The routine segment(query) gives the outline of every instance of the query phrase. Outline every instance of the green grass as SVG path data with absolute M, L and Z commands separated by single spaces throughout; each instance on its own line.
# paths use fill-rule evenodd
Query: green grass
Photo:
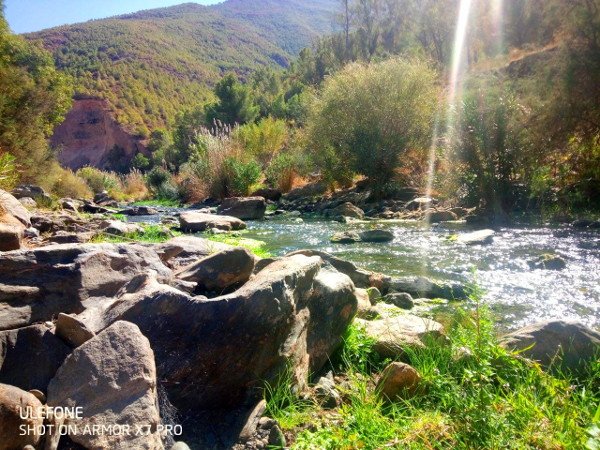
M 132 242 L 153 243 L 161 243 L 169 240 L 176 236 L 183 234 L 172 230 L 167 230 L 164 226 L 154 225 L 140 225 L 144 228 L 142 232 L 130 233 L 123 236 L 110 235 L 105 233 L 99 234 L 91 242 L 98 243 L 128 243 Z
M 245 248 L 260 258 L 270 258 L 273 256 L 266 248 L 266 243 L 262 241 L 246 238 L 245 238 L 238 233 L 232 234 L 215 234 L 207 233 L 202 236 L 210 241 L 222 243 L 233 246 L 241 247 Z
M 359 327 L 351 326 L 346 336 L 344 345 L 333 368 L 339 373 L 344 373 L 348 380 L 341 389 L 344 403 L 334 414 L 323 415 L 312 409 L 309 428 L 302 426 L 297 404 L 292 398 L 278 404 L 291 404 L 291 413 L 280 407 L 271 411 L 276 419 L 282 418 L 282 427 L 296 434 L 292 449 L 485 449 L 600 449 L 600 362 L 593 363 L 585 376 L 577 378 L 566 373 L 550 375 L 538 366 L 504 349 L 498 343 L 490 313 L 477 303 L 474 312 L 458 311 L 448 324 L 448 341 L 427 341 L 425 348 L 406 350 L 405 360 L 421 373 L 422 381 L 417 395 L 392 403 L 382 401 L 374 387 L 377 374 L 388 362 L 378 358 L 372 348 L 373 343 Z

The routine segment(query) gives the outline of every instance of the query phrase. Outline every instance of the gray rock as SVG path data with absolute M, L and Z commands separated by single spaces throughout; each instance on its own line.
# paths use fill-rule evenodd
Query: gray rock
M 196 283 L 199 291 L 215 291 L 219 293 L 238 287 L 247 282 L 253 272 L 255 263 L 255 257 L 246 249 L 239 247 L 234 247 L 214 254 L 200 260 L 186 267 L 175 273 L 175 277 L 185 281 Z
M 384 302 L 390 304 L 397 306 L 399 308 L 408 310 L 414 308 L 414 302 L 413 298 L 410 294 L 406 293 L 391 293 L 386 295 L 383 299 Z
M 252 197 L 262 197 L 266 199 L 274 202 L 278 202 L 281 198 L 282 196 L 282 192 L 277 189 L 271 188 L 263 188 L 256 191 L 251 194 Z
M 129 234 L 138 233 L 143 232 L 143 228 L 136 224 L 130 223 L 126 223 L 121 221 L 115 220 L 109 220 L 111 221 L 106 221 L 101 224 L 101 228 L 103 231 L 105 233 L 118 236 L 123 236 Z
M 433 205 L 435 202 L 435 200 L 429 197 L 419 197 L 412 200 L 405 205 L 405 209 L 414 211 L 415 210 L 426 209 Z
M 85 232 L 81 233 L 64 231 L 60 230 L 62 231 L 58 231 L 47 239 L 50 242 L 56 244 L 82 244 L 87 243 L 95 236 L 95 232 Z
M 38 207 L 37 203 L 33 198 L 29 197 L 24 197 L 18 199 L 21 204 L 26 208 L 29 209 L 34 209 Z
M 68 211 L 79 212 L 79 211 L 83 205 L 83 203 L 79 201 L 68 198 L 64 198 L 59 200 L 59 202 L 62 208 L 63 209 Z
M 486 229 L 468 233 L 464 233 L 457 236 L 456 242 L 460 244 L 469 245 L 487 245 L 492 244 L 495 233 L 493 230 Z
M 341 405 L 342 401 L 341 397 L 338 391 L 336 390 L 334 381 L 327 377 L 321 377 L 318 381 L 314 388 L 315 397 L 321 406 L 326 409 L 333 409 Z
M 600 333 L 588 328 L 580 323 L 557 320 L 543 322 L 531 325 L 504 336 L 502 342 L 505 347 L 515 350 L 519 350 L 521 355 L 541 363 L 543 367 L 564 368 L 576 372 L 582 371 L 586 365 L 598 357 L 600 350 Z
M 443 334 L 443 329 L 442 325 L 432 320 L 408 314 L 398 314 L 391 317 L 385 317 L 379 320 L 367 321 L 356 319 L 358 325 L 364 327 L 365 331 L 370 338 L 374 340 L 374 350 L 384 357 L 395 358 L 403 356 L 404 352 L 407 347 L 424 347 L 426 339 L 439 339 Z
M 0 382 L 18 387 L 27 391 L 36 389 L 43 392 L 47 391 L 48 384 L 71 350 L 66 344 L 44 325 L 40 324 L 18 329 L 6 331 L 0 331 Z
M 117 320 L 127 320 L 137 324 L 150 341 L 155 352 L 160 380 L 164 381 L 171 402 L 178 408 L 184 410 L 192 409 L 225 408 L 235 405 L 251 391 L 266 381 L 271 382 L 290 367 L 294 368 L 292 382 L 302 386 L 307 377 L 321 368 L 341 342 L 343 333 L 356 311 L 356 299 L 352 282 L 349 278 L 331 269 L 322 269 L 321 258 L 297 255 L 273 262 L 268 269 L 261 271 L 234 293 L 208 300 L 190 296 L 182 292 L 154 281 L 137 286 L 125 287 L 107 310 L 88 318 L 101 317 L 101 321 L 92 325 L 86 320 L 92 330 L 100 329 Z
M 328 209 L 323 212 L 324 216 L 332 218 L 343 217 L 349 217 L 355 219 L 364 219 L 364 211 L 356 206 L 349 202 L 346 202 L 332 209 Z
M 268 441 L 269 448 L 277 449 L 277 450 L 286 448 L 286 442 L 285 437 L 281 429 L 277 424 L 271 430 L 269 434 Z
M 332 243 L 347 244 L 351 244 L 356 243 L 362 240 L 357 232 L 349 231 L 343 231 L 345 232 L 340 232 L 333 235 L 330 240 Z
M 39 199 L 43 201 L 51 201 L 51 197 L 46 193 L 44 189 L 39 186 L 28 184 L 21 184 L 15 188 L 12 192 L 13 196 L 18 199 L 25 198 L 31 198 L 35 200 Z
M 24 230 L 24 237 L 30 239 L 40 238 L 40 234 L 39 230 L 33 227 L 31 227 Z
M 225 199 L 218 208 L 218 213 L 221 214 L 235 217 L 242 220 L 260 220 L 264 218 L 266 209 L 266 202 L 264 197 L 235 197 L 231 198 Z
M 56 335 L 64 340 L 69 345 L 74 348 L 78 347 L 95 336 L 93 332 L 89 330 L 85 324 L 74 316 L 61 313 L 58 316 L 56 324 Z
M 171 448 L 171 450 L 191 450 L 189 446 L 184 442 L 176 442 Z
M 6 223 L 10 225 L 18 225 L 18 223 L 22 224 L 25 228 L 29 228 L 31 225 L 31 215 L 27 209 L 13 196 L 7 192 L 0 189 L 0 223 Z
M 393 279 L 390 284 L 392 291 L 407 293 L 416 298 L 440 298 L 452 300 L 461 300 L 467 298 L 467 294 L 465 286 L 461 284 L 436 281 L 423 277 L 404 277 Z
M 401 362 L 393 362 L 384 369 L 378 382 L 376 390 L 382 396 L 391 401 L 412 396 L 416 391 L 421 379 L 421 377 L 415 369 L 409 365 Z
M 381 243 L 390 242 L 394 240 L 394 234 L 387 230 L 377 229 L 370 230 L 364 231 L 359 233 L 360 239 L 361 241 L 369 243 Z
M 156 371 L 153 352 L 147 339 L 142 335 L 137 326 L 126 322 L 117 322 L 73 351 L 60 368 L 48 387 L 48 406 L 81 407 L 85 413 L 82 419 L 65 419 L 65 425 L 76 424 L 78 433 L 69 433 L 70 440 L 87 448 L 124 450 L 133 449 L 162 449 L 163 445 L 156 427 L 160 424 L 156 380 Z M 136 425 L 146 428 L 149 433 L 143 435 L 88 434 L 83 433 L 85 426 L 103 425 L 108 426 L 116 424 L 130 425 L 133 431 Z
M 9 251 L 17 250 L 21 248 L 21 240 L 23 237 L 23 227 L 21 226 L 10 225 L 2 223 L 0 223 L 0 251 L 4 252 Z
M 246 229 L 246 224 L 238 218 L 230 216 L 208 214 L 192 211 L 182 213 L 179 218 L 182 231 L 190 233 L 203 232 L 215 228 L 219 230 L 230 231 L 236 231 Z
M 367 294 L 369 298 L 371 304 L 374 305 L 378 302 L 382 300 L 382 295 L 379 289 L 375 287 L 371 287 L 366 289 Z
M 0 253 L 0 285 L 4 285 L 0 294 L 0 330 L 11 329 L 29 325 L 34 322 L 50 320 L 60 312 L 68 314 L 81 312 L 85 309 L 83 302 L 92 297 L 112 297 L 130 280 L 137 275 L 152 270 L 157 272 L 161 280 L 169 280 L 173 274 L 160 260 L 155 252 L 150 248 L 134 244 L 78 244 L 76 245 L 55 245 L 27 250 Z
M 174 270 L 178 270 L 210 255 L 218 252 L 232 248 L 232 246 L 193 236 L 179 236 L 168 241 L 157 245 L 150 246 L 159 256 L 164 263 Z
M 457 220 L 458 216 L 454 212 L 450 211 L 439 211 L 436 210 L 432 211 L 428 211 L 425 218 L 431 223 L 437 223 Z
M 27 446 L 37 446 L 43 437 L 36 431 L 29 433 L 23 433 L 21 427 L 32 427 L 33 430 L 39 430 L 45 421 L 37 415 L 32 419 L 30 415 L 25 419 L 21 418 L 21 412 L 30 407 L 35 411 L 40 411 L 42 405 L 40 401 L 33 395 L 16 387 L 4 384 L 0 384 L 0 448 L 4 450 L 22 449 Z

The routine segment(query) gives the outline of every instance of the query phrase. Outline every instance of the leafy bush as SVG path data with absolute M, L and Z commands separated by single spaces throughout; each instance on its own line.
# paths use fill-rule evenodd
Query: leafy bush
M 244 151 L 256 157 L 265 167 L 269 162 L 283 147 L 286 142 L 287 136 L 287 127 L 284 121 L 268 117 L 258 122 L 244 125 L 235 129 L 233 133 L 233 138 L 243 147 Z
M 230 156 L 225 159 L 223 166 L 224 183 L 228 196 L 246 196 L 250 194 L 253 186 L 260 180 L 262 174 L 260 165 L 255 161 L 251 160 L 246 162 L 233 156 Z
M 105 191 L 117 190 L 120 189 L 120 181 L 119 176 L 113 173 L 103 171 L 94 167 L 87 166 L 80 169 L 76 172 L 76 175 L 85 181 L 93 192 L 95 194 Z
M 299 152 L 290 153 L 289 152 L 279 154 L 273 158 L 266 172 L 266 180 L 282 192 L 288 192 L 292 189 L 297 178 L 307 173 L 309 164 L 306 155 Z
M 434 115 L 438 95 L 435 72 L 425 63 L 400 59 L 391 59 L 384 62 L 375 64 L 351 64 L 325 80 L 322 91 L 314 103 L 309 121 L 310 144 L 316 160 L 326 172 L 326 176 L 336 181 L 347 181 L 350 172 L 366 175 L 378 188 L 384 186 L 394 175 L 395 170 L 402 162 L 401 155 L 410 148 L 429 148 Z
M 0 189 L 9 191 L 14 188 L 18 180 L 18 175 L 15 162 L 15 157 L 8 153 L 2 153 L 0 156 Z

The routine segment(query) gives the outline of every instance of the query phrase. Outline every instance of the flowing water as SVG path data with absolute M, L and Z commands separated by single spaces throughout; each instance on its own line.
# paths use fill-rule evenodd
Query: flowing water
M 600 328 L 600 232 L 575 230 L 569 227 L 545 228 L 526 227 L 499 229 L 492 244 L 485 246 L 466 246 L 455 243 L 447 238 L 453 234 L 470 231 L 459 225 L 427 226 L 411 222 L 378 224 L 394 233 L 394 242 L 377 244 L 363 243 L 348 245 L 330 243 L 330 237 L 337 231 L 368 229 L 368 224 L 343 225 L 335 222 L 315 221 L 296 222 L 274 220 L 270 221 L 249 222 L 249 232 L 243 236 L 266 242 L 267 250 L 277 256 L 299 249 L 309 248 L 323 250 L 355 263 L 359 267 L 393 276 L 420 275 L 442 280 L 472 281 L 475 276 L 478 285 L 486 291 L 484 299 L 493 309 L 501 327 L 509 329 L 544 319 L 578 319 L 595 328 Z M 566 269 L 559 271 L 530 269 L 527 262 L 549 252 L 563 257 L 567 263 Z

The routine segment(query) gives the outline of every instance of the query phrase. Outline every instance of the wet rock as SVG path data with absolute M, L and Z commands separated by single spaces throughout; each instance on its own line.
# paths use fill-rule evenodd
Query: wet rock
M 27 391 L 36 389 L 43 392 L 47 391 L 48 384 L 71 350 L 66 344 L 44 325 L 33 325 L 28 327 L 6 331 L 0 331 L 0 383 L 10 384 Z
M 492 244 L 495 233 L 494 230 L 486 229 L 468 233 L 459 234 L 456 239 L 456 243 L 467 245 L 487 245 Z
M 4 285 L 0 292 L 0 330 L 11 329 L 25 326 L 37 321 L 47 321 L 59 313 L 78 313 L 84 310 L 83 302 L 91 297 L 112 297 L 130 280 L 138 274 L 153 270 L 157 272 L 160 279 L 168 280 L 171 276 L 171 272 L 160 260 L 157 254 L 150 248 L 134 244 L 75 244 L 71 245 L 54 245 L 32 249 L 0 253 L 0 285 Z
M 358 233 L 351 231 L 343 231 L 345 232 L 340 232 L 333 235 L 330 240 L 332 243 L 347 244 L 351 244 L 356 243 L 362 241 Z
M 232 231 L 242 230 L 246 228 L 246 224 L 238 218 L 230 216 L 208 214 L 192 211 L 182 213 L 179 218 L 182 231 L 190 233 L 202 232 L 215 228 L 219 230 Z
M 364 211 L 356 206 L 349 202 L 346 202 L 332 209 L 327 209 L 323 211 L 323 216 L 333 218 L 343 217 L 347 217 L 355 219 L 364 219 Z
M 600 334 L 580 323 L 557 320 L 538 323 L 523 328 L 507 335 L 502 340 L 502 344 L 509 349 L 519 350 L 521 355 L 539 362 L 545 367 L 562 368 L 577 372 L 582 371 L 586 365 L 596 358 L 600 349 Z
M 538 257 L 528 262 L 529 267 L 534 270 L 538 269 L 545 270 L 553 270 L 558 271 L 562 270 L 566 268 L 566 261 L 562 257 L 555 255 L 550 254 L 546 254 Z
M 115 220 L 109 220 L 111 221 L 106 221 L 101 224 L 101 228 L 103 232 L 111 235 L 122 236 L 135 233 L 139 233 L 143 232 L 143 228 L 136 224 L 130 223 L 126 223 L 121 221 Z
M 100 328 L 117 320 L 127 320 L 137 324 L 150 341 L 155 352 L 160 379 L 164 381 L 171 402 L 181 410 L 215 408 L 225 408 L 237 404 L 253 388 L 266 381 L 272 381 L 291 366 L 293 382 L 302 385 L 309 374 L 318 371 L 328 360 L 333 351 L 340 345 L 343 333 L 356 311 L 356 298 L 351 280 L 342 274 L 322 267 L 321 258 L 297 255 L 273 262 L 268 269 L 261 271 L 234 293 L 208 300 L 191 296 L 156 282 L 146 283 L 139 289 L 126 289 L 104 313 L 97 314 L 102 320 L 94 326 Z
M 11 225 L 0 223 L 0 251 L 4 252 L 7 251 L 17 250 L 21 248 L 21 241 L 23 237 L 23 227 L 19 226 Z
M 73 351 L 60 368 L 48 387 L 48 402 L 49 406 L 81 407 L 85 413 L 82 419 L 65 419 L 65 425 L 76 423 L 78 433 L 69 433 L 69 438 L 74 442 L 87 448 L 110 449 L 162 449 L 163 445 L 157 427 L 160 422 L 157 393 L 155 364 L 153 352 L 148 341 L 134 324 L 120 321 L 115 323 L 105 330 Z M 139 435 L 135 433 L 119 435 L 111 434 L 84 434 L 85 426 L 108 426 L 116 424 L 129 424 L 134 431 L 136 425 L 141 426 L 148 430 L 147 434 Z
M 221 214 L 231 216 L 243 220 L 260 220 L 264 218 L 266 207 L 266 202 L 264 197 L 235 197 L 225 199 L 218 208 L 218 213 Z
M 414 395 L 421 379 L 420 375 L 414 368 L 407 364 L 399 362 L 393 362 L 386 367 L 383 371 L 377 385 L 377 392 L 386 399 L 393 401 Z
M 180 270 L 174 275 L 179 279 L 197 284 L 197 290 L 201 292 L 205 291 L 221 293 L 244 284 L 249 279 L 253 272 L 255 263 L 255 257 L 247 250 L 240 247 L 227 249 L 209 256 Z
M 394 292 L 400 292 L 407 293 L 416 298 L 440 298 L 452 300 L 460 300 L 468 298 L 465 286 L 461 284 L 435 281 L 424 277 L 403 277 L 394 279 L 390 283 L 391 290 Z
M 147 206 L 137 206 L 120 211 L 120 214 L 131 216 L 150 216 L 159 214 L 158 210 L 154 208 Z
M 365 321 L 360 319 L 356 319 L 356 323 L 364 328 L 368 336 L 374 340 L 374 350 L 383 357 L 396 358 L 404 355 L 404 349 L 408 347 L 424 347 L 426 339 L 437 339 L 442 337 L 443 333 L 443 329 L 442 325 L 432 320 L 408 314 L 397 314 L 393 316 L 371 321 Z
M 410 294 L 406 293 L 391 293 L 386 295 L 383 299 L 384 302 L 390 304 L 397 306 L 399 308 L 408 310 L 414 308 L 414 302 L 413 298 Z
M 360 239 L 362 242 L 373 243 L 381 243 L 390 242 L 394 240 L 394 234 L 390 231 L 379 229 L 370 230 L 364 231 L 359 233 Z
M 41 402 L 33 395 L 16 387 L 4 384 L 0 384 L 0 448 L 4 450 L 22 449 L 27 446 L 37 446 L 43 437 L 37 432 L 42 426 L 44 421 L 36 414 L 34 418 L 21 419 L 21 411 L 25 411 L 30 407 L 36 412 L 41 410 L 42 406 Z M 22 432 L 22 426 L 31 427 L 34 431 L 27 433 Z
M 91 331 L 90 331 L 84 323 L 75 317 L 67 314 L 59 313 L 56 324 L 56 335 L 64 340 L 69 345 L 73 348 L 78 347 L 94 337 L 96 335 Z

